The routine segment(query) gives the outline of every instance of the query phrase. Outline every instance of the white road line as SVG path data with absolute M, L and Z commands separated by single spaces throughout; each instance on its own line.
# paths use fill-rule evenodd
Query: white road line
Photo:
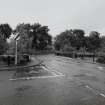
M 64 74 L 55 70 L 48 70 L 50 69 L 55 69 L 51 67 L 50 68 L 44 67 L 43 67 L 43 69 L 49 72 L 53 72 L 52 73 L 56 74 L 56 73 L 60 75 L 64 75 Z
M 44 76 L 32 77 L 26 77 L 22 78 L 10 79 L 8 79 L 12 81 L 19 80 L 27 80 L 39 78 L 45 79 L 43 78 L 48 78 L 61 77 L 65 75 L 55 75 L 53 76 Z
M 91 91 L 96 95 L 100 94 L 99 93 L 98 91 L 91 87 L 87 85 L 85 87 Z
M 105 98 L 105 94 L 101 93 L 100 94 L 101 96 Z
M 47 71 L 52 73 L 52 74 L 56 76 L 57 74 L 53 71 L 48 70 L 46 67 L 42 67 L 43 69 Z
M 102 71 L 103 70 L 105 69 L 102 67 L 97 67 L 98 69 Z
M 47 71 L 52 73 L 53 76 L 44 76 L 32 77 L 26 77 L 13 79 L 8 79 L 11 80 L 27 80 L 39 78 L 50 78 L 59 77 L 66 76 L 64 74 L 59 72 L 55 70 L 49 70 L 45 67 L 42 68 Z
M 54 70 L 54 72 L 55 72 L 60 75 L 65 75 L 62 73 Z
M 50 71 L 45 67 L 43 66 L 42 68 L 47 71 L 53 73 L 51 74 L 56 75 L 55 72 Z
M 54 72 L 50 72 L 55 76 L 58 75 Z
M 87 84 L 85 87 L 89 89 L 89 90 L 93 90 L 94 89 L 89 86 Z
M 85 87 L 92 91 L 93 91 L 97 94 L 95 95 L 99 95 L 105 98 L 105 94 L 101 93 L 98 91 L 96 91 L 92 88 L 87 85 Z

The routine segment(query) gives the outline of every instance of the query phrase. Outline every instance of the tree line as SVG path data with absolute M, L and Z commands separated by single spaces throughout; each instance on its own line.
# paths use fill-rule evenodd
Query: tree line
M 43 50 L 50 49 L 51 47 L 52 42 L 52 38 L 50 34 L 49 35 L 49 30 L 48 26 L 43 26 L 40 24 L 39 23 L 29 24 L 21 23 L 23 24 L 18 24 L 16 28 L 13 30 L 9 24 L 1 24 L 0 27 L 0 42 L 1 40 L 0 45 L 0 54 L 3 54 L 7 52 L 13 53 L 15 50 L 15 41 L 12 37 L 12 41 L 11 39 L 10 43 L 7 43 L 7 38 L 8 40 L 13 33 L 13 37 L 17 35 L 17 34 L 19 35 L 18 46 L 18 52 L 23 53 L 29 53 L 29 51 L 33 49 L 36 50 Z
M 101 36 L 99 32 L 95 31 L 92 31 L 88 34 L 90 35 L 85 35 L 85 31 L 81 29 L 69 29 L 71 30 L 67 30 L 63 32 L 56 36 L 55 41 L 55 45 L 54 43 L 55 49 L 55 50 L 60 51 L 78 51 L 76 52 L 81 51 L 79 52 L 84 51 L 85 51 L 94 53 L 104 49 L 105 47 L 105 36 Z
M 13 34 L 13 36 L 17 35 L 17 33 L 20 37 L 18 41 L 18 52 L 23 53 L 28 53 L 32 51 L 33 50 L 37 51 L 48 50 L 52 48 L 52 37 L 49 33 L 50 28 L 49 30 L 48 26 L 42 26 L 41 24 L 37 23 L 32 24 L 28 23 L 27 24 L 23 23 L 22 24 L 18 24 L 15 29 L 12 29 L 10 25 L 8 23 L 6 24 L 0 24 L 0 54 L 4 54 L 5 53 L 10 52 L 10 53 L 15 51 L 15 43 L 14 39 L 9 42 L 11 43 L 7 43 L 7 39 Z M 54 44 L 54 49 L 58 51 L 74 51 L 79 52 L 83 51 L 95 53 L 96 52 L 105 52 L 105 36 L 102 36 L 99 32 L 95 31 L 92 31 L 88 34 L 90 35 L 86 35 L 84 30 L 80 29 L 69 29 L 71 30 L 66 30 L 55 37 Z

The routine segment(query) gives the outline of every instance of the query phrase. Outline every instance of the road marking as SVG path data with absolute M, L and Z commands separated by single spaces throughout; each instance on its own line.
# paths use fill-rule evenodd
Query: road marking
M 90 90 L 94 90 L 94 89 L 87 85 L 85 87 L 89 89 Z
M 91 87 L 87 85 L 85 87 L 91 91 L 96 95 L 100 94 L 99 93 L 98 91 Z
M 105 94 L 98 92 L 100 91 L 95 91 L 94 89 L 87 85 L 85 87 L 92 91 L 94 91 L 96 95 L 99 95 L 105 98 Z
M 58 75 L 54 72 L 50 72 L 55 76 Z
M 55 70 L 52 71 L 56 73 L 59 75 L 64 75 L 64 74 Z
M 48 68 L 43 66 L 42 68 L 47 71 L 52 73 L 52 74 L 56 76 L 57 75 L 54 71 L 50 71 L 47 69 Z
M 102 67 L 97 67 L 98 69 L 102 71 L 103 70 L 105 69 Z
M 56 74 L 60 75 L 64 75 L 64 74 L 55 70 L 48 70 L 51 68 L 52 69 L 56 69 L 51 67 L 50 68 L 46 67 L 43 66 L 42 68 L 47 71 L 53 73 L 54 75 L 58 75 Z
M 11 80 L 27 80 L 39 78 L 44 78 L 42 79 L 46 78 L 50 78 L 59 77 L 66 76 L 64 74 L 59 72 L 55 70 L 50 70 L 52 71 L 48 70 L 48 68 L 43 66 L 42 68 L 47 71 L 52 73 L 52 76 L 41 76 L 35 77 L 37 76 L 33 77 L 26 77 L 13 79 L 8 79 Z
M 100 94 L 101 96 L 105 98 L 105 94 L 101 93 Z
M 48 78 L 61 77 L 65 75 L 55 75 L 53 76 L 44 76 L 32 77 L 26 77 L 22 78 L 10 79 L 8 79 L 12 81 L 21 80 L 28 80 L 40 78 L 45 79 L 43 78 Z

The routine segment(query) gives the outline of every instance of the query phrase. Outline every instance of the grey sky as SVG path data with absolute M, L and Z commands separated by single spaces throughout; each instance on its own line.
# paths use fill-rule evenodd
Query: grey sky
M 50 29 L 50 33 L 54 36 L 59 33 L 65 30 L 65 29 L 76 28 L 84 29 L 87 32 L 94 30 L 98 31 L 101 33 L 105 33 L 105 12 L 104 14 L 105 6 L 105 0 L 0 0 L 0 23 L 4 23 L 7 22 L 13 27 L 15 27 L 18 23 L 25 22 L 25 23 L 28 22 L 32 23 L 37 22 L 41 23 L 43 25 L 48 25 Z

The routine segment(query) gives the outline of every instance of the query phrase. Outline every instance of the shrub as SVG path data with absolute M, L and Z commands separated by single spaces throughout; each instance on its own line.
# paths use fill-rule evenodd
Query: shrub
M 22 55 L 18 55 L 18 63 L 19 65 L 23 65 L 30 61 L 30 56 L 28 54 L 24 54 Z M 4 63 L 8 64 L 8 56 L 10 57 L 9 61 L 11 65 L 12 63 L 14 66 L 15 62 L 15 55 L 2 55 L 0 57 L 0 61 L 4 62 Z
M 28 54 L 24 54 L 22 55 L 18 55 L 18 64 L 21 65 L 28 64 L 26 63 L 30 61 L 30 56 Z
M 65 44 L 62 50 L 64 52 L 71 52 L 75 51 L 75 47 L 74 49 L 72 46 L 66 44 L 66 46 Z
M 102 55 L 98 57 L 96 61 L 97 62 L 101 63 L 105 63 L 105 55 Z

